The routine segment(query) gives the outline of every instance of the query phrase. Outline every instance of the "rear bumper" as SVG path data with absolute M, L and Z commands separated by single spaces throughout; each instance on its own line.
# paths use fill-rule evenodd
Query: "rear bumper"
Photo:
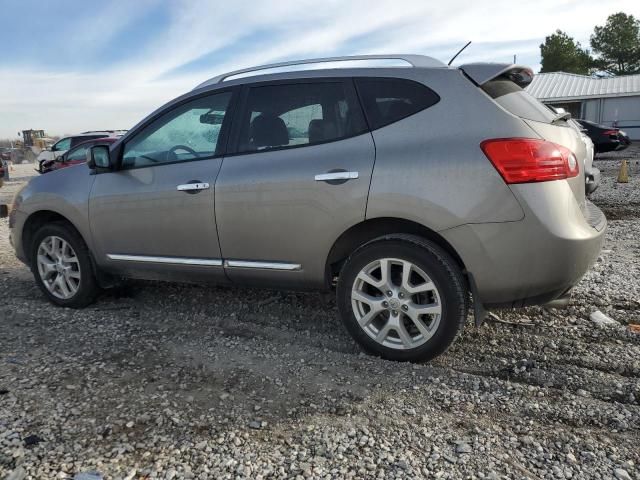
M 514 193 L 522 205 L 525 212 L 525 219 L 516 222 L 469 224 L 440 232 L 457 251 L 469 272 L 473 275 L 479 301 L 487 307 L 519 307 L 549 302 L 563 295 L 577 283 L 597 258 L 603 244 L 607 221 L 601 210 L 589 202 L 584 210 L 580 209 L 567 183 L 562 181 L 536 184 L 520 185 L 513 187 Z

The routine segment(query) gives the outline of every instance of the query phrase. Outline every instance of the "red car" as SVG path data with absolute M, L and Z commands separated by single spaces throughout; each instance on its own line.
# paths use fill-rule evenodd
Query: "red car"
M 119 139 L 117 138 L 108 137 L 104 138 L 94 139 L 79 144 L 54 160 L 47 160 L 40 163 L 38 171 L 42 174 L 55 170 L 86 162 L 86 156 L 87 150 L 96 145 L 110 145 Z

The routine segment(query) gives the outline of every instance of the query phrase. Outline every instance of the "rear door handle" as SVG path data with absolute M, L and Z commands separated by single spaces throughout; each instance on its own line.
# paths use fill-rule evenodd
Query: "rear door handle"
M 203 182 L 194 181 L 184 184 L 178 185 L 177 188 L 178 191 L 183 191 L 187 193 L 196 193 L 203 190 L 209 189 L 210 187 L 209 183 Z
M 339 171 L 335 172 L 330 172 L 322 174 L 315 175 L 315 181 L 324 181 L 347 180 L 356 179 L 359 177 L 359 173 L 356 171 Z

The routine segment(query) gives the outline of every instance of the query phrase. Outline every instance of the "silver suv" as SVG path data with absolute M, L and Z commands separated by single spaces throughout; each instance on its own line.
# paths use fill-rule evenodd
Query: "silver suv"
M 310 60 L 243 70 L 216 77 L 155 111 L 111 146 L 93 146 L 84 164 L 36 177 L 16 196 L 10 219 L 12 241 L 18 257 L 32 269 L 35 279 L 48 299 L 61 306 L 82 307 L 94 301 L 100 289 L 115 285 L 122 277 L 258 286 L 266 288 L 337 291 L 337 304 L 344 326 L 366 351 L 394 360 L 427 360 L 445 351 L 462 328 L 471 305 L 478 323 L 490 308 L 521 307 L 565 298 L 599 254 L 606 225 L 604 214 L 585 198 L 584 162 L 588 153 L 578 131 L 523 90 L 533 77 L 530 69 L 510 64 L 469 64 L 454 69 L 430 57 L 390 55 Z

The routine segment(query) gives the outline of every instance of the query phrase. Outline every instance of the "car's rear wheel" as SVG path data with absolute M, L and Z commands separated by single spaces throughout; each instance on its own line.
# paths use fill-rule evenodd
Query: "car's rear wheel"
M 357 250 L 347 261 L 340 275 L 337 294 L 340 313 L 346 328 L 360 345 L 368 352 L 391 360 L 412 361 L 428 360 L 444 352 L 454 340 L 465 322 L 467 311 L 467 288 L 460 269 L 452 257 L 435 244 L 422 238 L 408 235 L 400 235 L 392 237 L 385 237 L 369 243 Z
M 36 233 L 32 243 L 31 260 L 31 268 L 37 283 L 43 292 L 52 303 L 65 307 L 80 308 L 88 305 L 94 301 L 100 289 L 95 278 L 87 246 L 79 234 L 73 229 L 62 223 L 53 223 L 42 226 Z

